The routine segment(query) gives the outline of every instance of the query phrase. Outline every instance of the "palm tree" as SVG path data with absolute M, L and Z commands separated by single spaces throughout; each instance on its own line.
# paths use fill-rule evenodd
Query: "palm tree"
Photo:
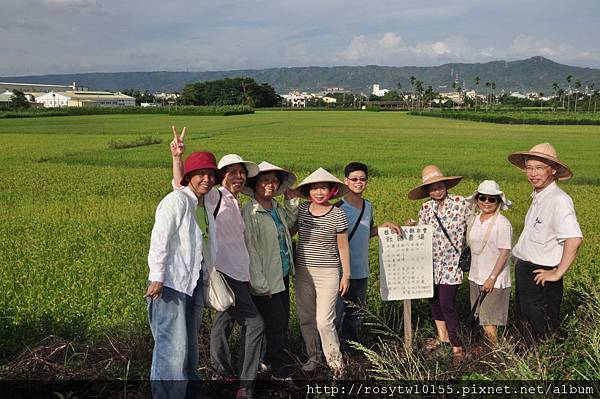
M 490 85 L 492 90 L 493 100 L 492 106 L 493 104 L 494 106 L 496 99 L 495 93 L 496 85 L 495 81 L 492 81 Z
M 431 85 L 429 85 L 425 91 L 425 100 L 427 101 L 430 112 L 431 110 L 434 93 Z
M 490 89 L 491 83 L 488 81 L 486 81 L 485 84 L 486 88 L 488 89 L 486 95 L 486 106 L 489 110 L 490 102 L 490 98 L 491 100 L 490 93 Z
M 568 75 L 566 78 L 567 82 L 568 82 L 567 101 L 567 111 L 570 111 L 570 102 L 571 88 L 570 84 L 572 79 L 572 75 Z
M 543 101 L 544 94 L 543 92 L 539 92 L 538 95 L 540 99 L 540 112 L 544 111 L 543 110 L 543 103 L 544 99 Z
M 422 104 L 423 90 L 423 82 L 419 80 L 418 79 L 415 83 L 415 91 L 417 95 L 417 110 L 421 109 L 423 108 Z
M 588 111 L 589 113 L 591 109 L 591 105 L 592 95 L 594 91 L 594 83 L 591 83 L 586 90 L 586 94 L 588 93 L 588 89 L 590 93 L 589 96 Z
M 402 85 L 399 81 L 397 84 L 398 93 L 400 97 L 401 101 L 404 101 L 404 95 L 402 91 Z
M 599 98 L 600 92 L 599 90 L 598 90 L 594 90 L 593 94 L 594 98 L 594 113 L 596 113 L 597 101 L 598 96 Z
M 411 109 L 414 105 L 415 88 L 416 77 L 414 75 L 410 77 L 411 86 L 413 90 L 413 93 L 411 97 Z
M 581 83 L 580 80 L 576 80 L 574 85 L 577 90 L 575 93 L 574 107 L 574 111 L 577 112 L 577 104 L 579 96 L 579 88 L 581 87 Z
M 475 108 L 477 109 L 478 92 L 478 88 L 480 81 L 481 80 L 479 76 L 476 76 L 474 80 L 475 80 L 476 87 L 475 104 Z
M 554 95 L 553 107 L 553 111 L 555 111 L 556 107 L 556 97 L 558 96 L 558 92 L 560 88 L 559 83 L 558 81 L 554 81 L 552 86 Z

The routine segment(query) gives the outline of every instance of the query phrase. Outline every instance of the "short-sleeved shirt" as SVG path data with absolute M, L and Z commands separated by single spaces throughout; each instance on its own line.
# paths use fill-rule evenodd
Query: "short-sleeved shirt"
M 572 199 L 554 182 L 538 193 L 534 191 L 531 195 L 532 202 L 526 215 L 524 227 L 518 241 L 513 250 L 513 255 L 518 258 L 539 265 L 554 267 L 558 265 L 562 257 L 564 241 L 569 238 L 579 238 L 583 237 L 576 215 Z
M 509 221 L 505 216 L 498 214 L 496 218 L 492 217 L 481 223 L 479 214 L 474 220 L 470 229 L 468 240 L 472 252 L 471 268 L 469 274 L 469 280 L 474 282 L 479 285 L 483 285 L 493 270 L 500 253 L 501 248 L 510 250 L 512 246 L 512 227 Z M 505 288 L 511 286 L 510 271 L 507 258 L 505 266 L 501 273 L 497 276 L 494 286 L 496 288 Z M 485 235 L 492 222 L 493 224 L 489 233 L 487 241 L 484 246 Z
M 463 276 L 462 270 L 458 267 L 458 263 L 463 246 L 467 222 L 470 212 L 468 205 L 464 197 L 447 194 L 442 210 L 439 212 L 437 204 L 434 200 L 430 200 L 424 203 L 419 213 L 419 224 L 424 224 L 432 226 L 434 228 L 432 241 L 434 278 L 434 284 L 438 284 L 452 285 L 461 284 Z M 455 250 L 444 234 L 433 212 L 437 213 L 448 233 L 454 245 L 458 251 Z
M 309 203 L 305 203 L 299 206 L 297 223 L 299 236 L 295 264 L 300 267 L 341 267 L 338 245 L 337 244 L 337 234 L 347 231 L 348 227 L 347 219 L 345 213 L 339 208 L 334 206 L 325 214 L 321 216 L 315 216 L 310 213 L 309 208 Z
M 364 211 L 358 226 L 349 242 L 350 251 L 351 279 L 358 279 L 367 278 L 369 274 L 369 248 L 370 232 L 374 225 L 373 219 L 374 219 L 372 203 L 364 199 Z M 348 234 L 352 232 L 357 222 L 362 210 L 353 206 L 346 201 L 341 201 L 340 207 L 344 212 L 348 221 Z

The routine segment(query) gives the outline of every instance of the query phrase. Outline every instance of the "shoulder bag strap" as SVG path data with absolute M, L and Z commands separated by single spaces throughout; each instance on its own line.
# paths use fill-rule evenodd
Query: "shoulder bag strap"
M 350 241 L 354 235 L 361 221 L 366 207 L 365 200 L 363 199 L 361 212 L 351 232 L 348 237 L 348 241 Z
M 222 197 L 222 192 L 219 190 L 217 190 L 219 194 L 219 199 L 215 207 L 213 214 L 214 218 L 216 218 L 220 208 Z
M 472 254 L 479 255 L 482 253 L 486 245 L 488 240 L 491 233 L 491 231 L 495 224 L 496 220 L 498 216 L 498 212 L 496 212 L 496 213 L 493 217 L 489 224 L 484 237 L 483 243 L 481 247 L 478 251 L 474 251 L 472 247 Z
M 433 211 L 434 214 L 444 234 L 454 249 L 457 253 L 461 253 L 460 252 L 456 246 L 455 246 L 448 233 L 441 221 L 439 217 L 435 211 Z

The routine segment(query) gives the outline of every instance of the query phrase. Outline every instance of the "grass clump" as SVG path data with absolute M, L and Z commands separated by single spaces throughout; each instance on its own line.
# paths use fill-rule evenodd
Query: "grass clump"
M 109 144 L 109 149 L 122 149 L 131 148 L 150 145 L 159 144 L 163 142 L 160 138 L 149 136 L 144 136 L 138 138 L 135 140 L 127 142 L 116 140 L 111 140 Z

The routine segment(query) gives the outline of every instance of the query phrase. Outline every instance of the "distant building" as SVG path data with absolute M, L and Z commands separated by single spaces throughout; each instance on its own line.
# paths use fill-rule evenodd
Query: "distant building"
M 511 97 L 522 99 L 526 99 L 527 97 L 526 95 L 522 94 L 519 92 L 512 92 L 508 95 Z
M 380 85 L 378 84 L 373 84 L 373 89 L 372 93 L 373 95 L 381 97 L 385 95 L 385 94 L 390 91 L 387 89 L 380 89 Z
M 12 102 L 11 97 L 12 97 L 14 93 L 8 90 L 7 90 L 2 93 L 0 93 L 0 106 L 6 106 L 10 104 Z
M 50 91 L 52 92 L 42 94 L 37 96 L 33 96 L 36 103 L 44 104 L 43 105 L 44 108 L 67 107 L 69 102 L 70 98 L 69 96 L 62 92 L 58 92 Z
M 325 93 L 344 93 L 346 90 L 342 87 L 327 87 L 325 91 L 327 92 Z
M 175 93 L 166 93 L 162 92 L 164 93 L 157 93 L 153 94 L 155 98 L 155 102 L 161 103 L 164 104 L 175 104 L 176 101 L 179 96 L 179 94 Z
M 337 99 L 333 97 L 332 97 L 322 96 L 324 97 L 320 97 L 325 103 L 330 104 L 337 103 Z
M 301 93 L 297 91 L 292 91 L 287 94 L 282 96 L 288 105 L 288 106 L 293 107 L 306 107 L 306 104 L 307 100 L 311 97 L 308 93 L 302 92 L 304 93 Z
M 46 93 L 35 98 L 36 103 L 41 103 L 47 108 L 68 106 L 69 107 L 99 106 L 103 107 L 136 106 L 135 98 L 121 93 L 115 93 L 99 91 L 67 91 L 63 92 L 54 92 Z
M 11 90 L 9 91 L 18 90 L 24 92 L 33 92 L 46 93 L 54 91 L 56 92 L 71 91 L 87 91 L 88 89 L 84 87 L 77 86 L 76 82 L 73 82 L 72 85 L 58 85 L 48 84 L 26 83 L 22 83 L 0 82 L 0 90 Z

